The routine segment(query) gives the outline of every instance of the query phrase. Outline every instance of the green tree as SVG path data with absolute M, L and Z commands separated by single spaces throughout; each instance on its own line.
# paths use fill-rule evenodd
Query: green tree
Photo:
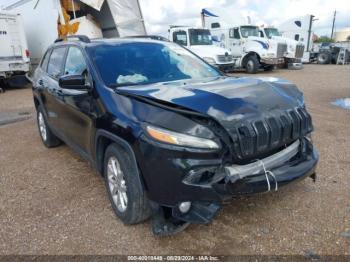
M 318 38 L 315 42 L 318 43 L 329 42 L 333 42 L 335 41 L 327 36 L 322 36 Z

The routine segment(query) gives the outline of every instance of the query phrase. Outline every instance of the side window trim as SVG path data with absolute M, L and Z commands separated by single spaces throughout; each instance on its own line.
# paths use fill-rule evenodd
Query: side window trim
M 40 67 L 46 74 L 47 72 L 47 70 L 51 54 L 52 50 L 52 48 L 49 48 L 44 55 L 41 62 L 40 63 Z M 44 64 L 46 57 L 47 59 L 46 67 L 44 68 L 43 69 Z

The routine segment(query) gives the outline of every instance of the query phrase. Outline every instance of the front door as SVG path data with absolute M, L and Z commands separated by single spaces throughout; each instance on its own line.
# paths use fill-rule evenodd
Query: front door
M 241 39 L 238 26 L 234 28 L 230 28 L 229 33 L 229 49 L 234 57 L 241 57 L 242 55 L 242 50 Z
M 93 132 L 94 119 L 93 112 L 94 105 L 91 93 L 88 91 L 65 89 L 60 88 L 60 92 L 64 102 L 64 104 L 61 110 L 61 121 L 64 122 L 65 128 L 65 133 L 68 140 L 73 143 L 73 146 L 77 146 L 81 153 L 85 153 L 90 154 L 90 147 L 91 143 L 90 138 L 94 136 L 90 133 Z M 76 46 L 70 46 L 68 50 L 67 57 L 64 66 L 64 75 L 84 75 L 86 80 L 86 85 L 91 85 L 87 64 L 86 60 L 81 49 Z

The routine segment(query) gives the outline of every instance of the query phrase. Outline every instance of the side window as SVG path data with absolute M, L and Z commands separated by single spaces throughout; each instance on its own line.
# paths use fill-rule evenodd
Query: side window
M 240 39 L 239 31 L 238 28 L 231 28 L 229 31 L 229 37 L 231 38 Z
M 173 33 L 173 40 L 174 42 L 179 44 L 182 45 L 187 46 L 187 38 L 186 31 L 177 31 Z
M 47 71 L 49 75 L 55 78 L 57 78 L 62 75 L 62 69 L 66 48 L 64 47 L 58 47 L 60 48 L 56 48 L 52 51 L 48 65 L 48 67 Z
M 46 73 L 47 69 L 48 63 L 51 51 L 51 49 L 49 49 L 45 54 L 43 58 L 40 67 L 41 65 L 42 71 L 43 69 Z
M 217 23 L 212 23 L 211 26 L 211 28 L 214 28 L 212 29 L 216 28 L 220 28 L 220 23 L 216 22 Z
M 299 34 L 296 34 L 295 36 L 295 40 L 298 41 L 299 41 Z
M 70 47 L 68 51 L 67 57 L 65 65 L 64 74 L 69 75 L 82 75 L 86 73 L 87 69 L 87 67 L 86 62 L 82 53 L 80 49 L 76 47 Z

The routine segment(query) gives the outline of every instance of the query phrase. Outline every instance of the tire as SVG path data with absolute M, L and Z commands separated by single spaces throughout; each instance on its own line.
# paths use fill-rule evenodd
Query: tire
M 247 58 L 245 65 L 246 72 L 250 74 L 256 74 L 260 66 L 260 64 L 256 56 L 257 55 L 252 55 Z
M 110 144 L 105 152 L 104 163 L 104 175 L 106 190 L 114 212 L 119 219 L 125 224 L 137 224 L 149 218 L 151 214 L 150 205 L 139 176 L 138 167 L 133 162 L 129 154 L 122 148 L 116 144 Z
M 50 148 L 55 147 L 61 144 L 61 141 L 53 134 L 48 125 L 46 120 L 45 115 L 41 106 L 40 105 L 37 109 L 37 123 L 40 136 L 43 143 L 47 148 Z
M 318 64 L 329 64 L 331 60 L 331 54 L 328 52 L 320 52 L 317 57 L 317 60 Z
M 264 71 L 273 71 L 274 70 L 274 66 L 272 65 L 268 65 L 264 67 Z

